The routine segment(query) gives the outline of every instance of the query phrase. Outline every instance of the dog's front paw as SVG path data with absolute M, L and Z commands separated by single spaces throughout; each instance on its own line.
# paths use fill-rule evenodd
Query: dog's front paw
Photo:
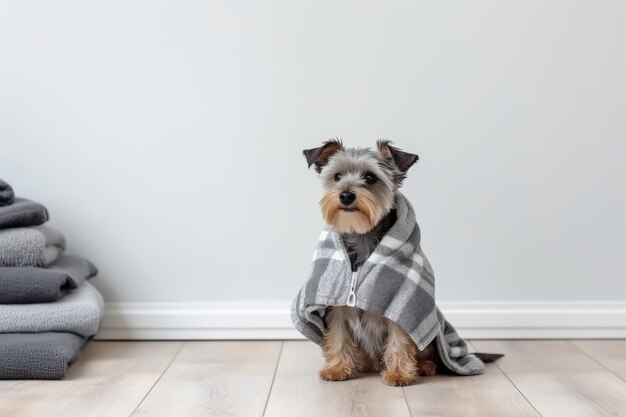
M 330 381 L 341 381 L 353 378 L 353 372 L 343 367 L 339 366 L 327 366 L 320 371 L 320 376 L 323 380 Z
M 409 375 L 405 374 L 395 371 L 387 371 L 387 370 L 382 373 L 383 381 L 386 385 L 391 386 L 405 386 L 412 385 L 416 383 L 418 379 L 418 374 L 413 375 Z
M 437 366 L 433 361 L 425 360 L 427 361 L 421 361 L 418 366 L 419 368 L 419 373 L 420 375 L 429 376 L 433 376 L 436 374 L 436 370 Z

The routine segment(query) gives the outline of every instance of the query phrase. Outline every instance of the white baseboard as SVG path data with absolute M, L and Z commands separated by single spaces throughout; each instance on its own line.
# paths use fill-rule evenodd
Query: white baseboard
M 260 339 L 302 339 L 301 335 L 291 326 L 289 303 L 118 303 L 107 305 L 101 330 L 96 338 L 100 340 L 208 340 L 231 339 L 247 340 Z M 561 338 L 626 338 L 626 302 L 443 302 L 439 304 L 446 317 L 457 329 L 463 337 L 475 339 L 494 338 L 506 339 Z

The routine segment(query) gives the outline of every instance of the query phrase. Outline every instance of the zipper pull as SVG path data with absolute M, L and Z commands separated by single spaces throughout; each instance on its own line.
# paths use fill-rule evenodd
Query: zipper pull
M 352 275 L 350 287 L 350 292 L 347 300 L 346 305 L 350 307 L 355 307 L 356 303 L 356 298 L 355 289 L 357 277 L 357 273 L 356 271 L 352 273 Z

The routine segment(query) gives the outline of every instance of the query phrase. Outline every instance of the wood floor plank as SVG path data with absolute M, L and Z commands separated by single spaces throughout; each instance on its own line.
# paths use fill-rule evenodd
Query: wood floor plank
M 148 373 L 152 374 L 156 373 L 161 374 L 172 361 L 184 343 L 175 341 L 155 342 L 124 342 L 96 341 L 89 344 L 78 362 L 71 366 L 65 381 L 78 380 L 84 381 L 91 378 L 108 377 L 120 375 Z
M 72 366 L 66 379 L 61 381 L 17 381 L 0 395 L 0 416 L 21 417 L 61 417 L 74 416 L 89 417 L 93 416 L 128 417 L 150 390 L 181 347 L 182 342 L 91 342 L 77 363 Z
M 150 393 L 134 413 L 133 417 L 146 416 L 154 417 L 237 416 L 261 417 L 266 403 L 279 357 L 282 342 L 187 342 L 178 355 Z
M 277 369 L 277 373 L 313 373 L 317 374 L 323 365 L 324 360 L 320 346 L 308 341 L 285 341 Z
M 505 357 L 498 361 L 498 367 L 503 371 L 516 387 L 543 417 L 581 417 L 626 416 L 626 383 L 567 341 L 475 341 L 474 344 L 479 350 L 506 353 Z
M 472 416 L 481 417 L 540 417 L 526 399 L 518 391 L 503 373 L 489 372 L 481 375 L 466 377 L 443 375 L 423 378 L 417 385 L 404 388 L 407 402 L 413 416 L 419 416 L 456 417 L 461 416 L 468 417 Z
M 217 373 L 274 373 L 280 353 L 282 342 L 278 341 L 211 341 L 207 342 L 186 342 L 175 360 L 168 369 L 167 373 L 191 374 L 202 375 Z
M 626 340 L 577 340 L 571 342 L 576 346 L 597 361 L 620 377 L 622 380 L 626 381 Z
M 389 387 L 383 384 L 381 376 L 371 374 L 347 381 L 335 382 L 321 381 L 316 373 L 277 373 L 275 379 L 265 415 L 267 417 L 279 417 L 296 416 L 300 417 L 329 416 L 357 416 L 406 417 L 410 416 L 401 388 Z
M 240 416 L 261 417 L 267 398 L 274 374 L 268 373 L 215 373 L 217 374 L 195 375 L 172 374 L 164 375 L 133 415 L 134 417 L 139 416 L 162 417 L 167 416 L 186 417 L 205 416 Z
M 4 392 L 8 392 L 13 386 L 18 384 L 20 382 L 16 380 L 0 380 L 0 397 Z
M 413 416 L 454 417 L 462 416 L 467 417 L 540 417 L 531 405 L 504 374 L 495 364 L 487 364 L 484 374 L 465 377 L 444 374 L 431 377 L 424 377 L 417 385 L 403 388 L 411 412 Z
M 626 417 L 626 386 L 623 381 L 613 374 L 601 373 L 594 373 L 580 374 L 570 373 L 568 374 L 517 374 L 510 377 L 515 385 L 544 417 Z
M 319 347 L 308 341 L 292 341 L 284 343 L 283 350 L 265 413 L 265 417 L 277 417 L 354 416 L 410 417 L 410 414 L 401 388 L 389 387 L 383 384 L 381 376 L 377 374 L 369 374 L 350 381 L 336 382 L 323 381 L 319 379 L 318 372 L 323 362 Z
M 508 375 L 512 373 L 569 373 L 592 372 L 603 372 L 607 371 L 602 366 L 574 347 L 567 340 L 516 340 L 498 341 L 476 340 L 471 342 L 479 351 L 505 353 L 505 356 L 497 361 L 497 366 Z

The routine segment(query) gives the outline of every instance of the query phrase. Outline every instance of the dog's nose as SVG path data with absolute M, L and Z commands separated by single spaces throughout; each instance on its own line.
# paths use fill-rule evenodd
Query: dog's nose
M 351 204 L 355 200 L 356 196 L 353 192 L 346 191 L 342 191 L 344 192 L 341 192 L 339 198 L 342 204 L 346 205 L 346 206 Z

